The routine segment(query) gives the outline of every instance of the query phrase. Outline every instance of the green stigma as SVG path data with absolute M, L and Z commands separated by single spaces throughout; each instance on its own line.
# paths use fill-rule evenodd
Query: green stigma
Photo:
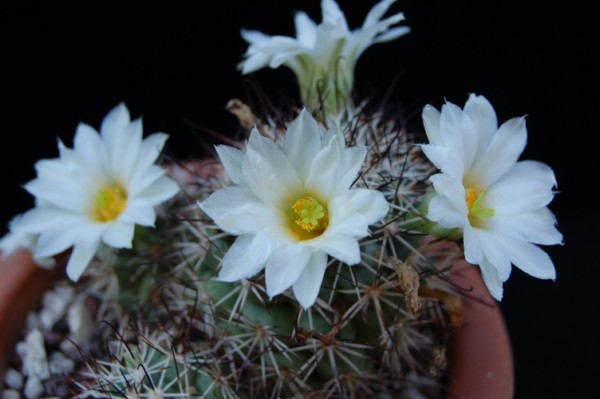
M 482 189 L 474 188 L 469 188 L 466 190 L 465 199 L 468 210 L 468 217 L 471 225 L 476 226 L 482 222 L 487 220 L 495 215 L 495 210 L 491 208 L 485 208 L 483 204 L 485 199 L 486 194 L 486 190 Z

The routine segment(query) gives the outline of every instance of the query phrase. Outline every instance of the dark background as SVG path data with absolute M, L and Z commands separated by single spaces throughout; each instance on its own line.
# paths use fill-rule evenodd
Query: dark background
M 511 336 L 516 367 L 516 398 L 583 398 L 600 388 L 598 377 L 600 353 L 597 330 L 591 325 L 599 314 L 596 304 L 600 271 L 593 247 L 599 243 L 596 189 L 598 178 L 597 136 L 600 132 L 599 64 L 592 59 L 600 47 L 594 13 L 581 2 L 564 2 L 560 8 L 547 5 L 542 7 L 516 0 L 498 2 L 414 0 L 397 2 L 391 10 L 404 11 L 413 32 L 397 41 L 369 48 L 357 65 L 356 92 L 380 98 L 395 78 L 397 83 L 391 98 L 408 118 L 409 129 L 421 131 L 420 109 L 428 103 L 439 107 L 445 99 L 462 106 L 469 93 L 484 94 L 494 106 L 501 121 L 527 113 L 529 141 L 523 158 L 541 160 L 555 169 L 559 192 L 551 206 L 565 237 L 565 245 L 548 248 L 557 268 L 557 282 L 535 280 L 516 269 L 505 287 L 505 298 L 501 304 Z M 253 88 L 235 69 L 246 47 L 239 35 L 240 27 L 255 28 L 269 34 L 293 35 L 292 10 L 305 10 L 320 22 L 319 1 L 258 1 L 210 3 L 212 10 L 198 1 L 195 9 L 156 10 L 150 14 L 108 15 L 77 11 L 77 17 L 51 15 L 43 10 L 0 10 L 0 98 L 1 166 L 3 180 L 0 234 L 4 233 L 7 219 L 32 207 L 32 198 L 19 186 L 34 177 L 33 163 L 39 159 L 57 157 L 56 140 L 58 136 L 70 147 L 77 122 L 83 121 L 97 127 L 108 110 L 123 100 L 134 117 L 143 115 L 146 134 L 161 130 L 170 133 L 168 153 L 179 158 L 201 156 L 206 145 L 190 128 L 189 120 L 228 135 L 237 131 L 236 120 L 223 109 L 227 99 L 246 96 Z M 296 94 L 292 72 L 283 70 L 258 72 L 254 77 L 276 104 Z M 358 27 L 374 2 L 339 1 L 352 29 Z

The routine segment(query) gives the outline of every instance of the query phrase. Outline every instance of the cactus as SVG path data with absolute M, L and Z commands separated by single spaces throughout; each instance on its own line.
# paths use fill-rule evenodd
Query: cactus
M 105 310 L 99 317 L 111 323 L 105 356 L 91 362 L 79 385 L 79 396 L 165 398 L 186 396 L 267 398 L 282 397 L 351 397 L 407 395 L 416 389 L 442 388 L 445 360 L 444 353 L 446 334 L 450 329 L 441 301 L 417 295 L 419 286 L 433 281 L 443 285 L 442 274 L 460 254 L 457 248 L 440 247 L 439 242 L 424 240 L 420 228 L 428 223 L 418 209 L 431 188 L 426 182 L 433 169 L 416 148 L 413 140 L 400 121 L 376 113 L 369 115 L 363 108 L 354 110 L 343 127 L 347 143 L 368 146 L 368 156 L 355 186 L 380 190 L 393 208 L 381 223 L 371 227 L 371 236 L 360 241 L 362 264 L 351 267 L 331 258 L 316 304 L 306 310 L 300 308 L 289 290 L 269 301 L 261 275 L 235 283 L 222 282 L 215 279 L 222 258 L 232 241 L 194 204 L 227 183 L 226 176 L 187 176 L 191 181 L 177 198 L 165 206 L 159 229 L 137 228 L 133 250 L 99 252 L 90 278 L 80 289 L 100 298 Z M 281 129 L 264 116 L 261 133 L 276 140 L 281 136 Z M 406 285 L 411 279 L 413 291 Z

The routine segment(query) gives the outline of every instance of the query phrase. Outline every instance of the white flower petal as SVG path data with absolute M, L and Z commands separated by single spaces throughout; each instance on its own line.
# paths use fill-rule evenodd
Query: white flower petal
M 162 176 L 135 196 L 136 200 L 140 201 L 144 201 L 151 204 L 158 204 L 171 198 L 179 192 L 179 185 L 172 179 L 166 176 Z
M 451 152 L 449 148 L 439 145 L 421 145 L 422 150 L 430 161 L 445 174 L 452 178 L 459 180 L 462 180 L 465 172 L 463 160 L 459 156 L 458 154 Z
M 277 206 L 281 206 L 293 196 L 302 190 L 302 185 L 292 165 L 283 152 L 277 145 L 270 140 L 263 137 L 255 130 L 254 130 L 250 138 L 243 162 L 243 172 L 244 180 L 249 188 L 257 198 L 270 205 Z M 270 141 L 270 145 L 266 142 Z
M 292 197 L 297 190 L 291 191 L 286 188 L 277 178 L 271 166 L 266 159 L 256 152 L 251 150 L 247 150 L 244 160 L 243 168 L 244 180 L 254 196 L 258 198 L 266 204 L 273 206 L 281 206 L 288 198 Z
M 142 123 L 141 119 L 136 119 L 129 124 L 124 131 L 119 133 L 118 138 L 113 147 L 109 147 L 111 153 L 112 169 L 112 174 L 119 179 L 121 183 L 128 185 L 131 179 L 142 142 Z
M 5 258 L 10 256 L 11 254 L 20 249 L 29 249 L 33 247 L 34 243 L 34 239 L 35 235 L 17 231 L 14 230 L 14 226 L 23 215 L 16 215 L 9 223 L 9 227 L 10 231 L 0 239 L 0 249 L 1 257 Z
M 306 50 L 294 39 L 289 37 L 281 36 L 271 36 L 268 40 L 264 45 L 260 47 L 259 51 L 267 53 L 271 56 L 271 59 L 278 57 L 291 57 L 296 54 Z
M 331 200 L 329 207 L 330 219 L 332 223 L 341 223 L 345 219 L 354 214 L 363 215 L 365 222 L 369 225 L 379 221 L 385 217 L 389 209 L 389 205 L 381 192 L 365 189 L 351 189 Z
M 74 233 L 74 245 L 86 245 L 93 242 L 97 242 L 101 237 L 104 232 L 110 223 L 102 223 L 94 222 L 86 219 L 83 223 L 79 223 L 73 227 Z
M 468 224 L 468 220 L 464 213 L 458 211 L 454 205 L 449 200 L 447 197 L 440 195 L 436 195 L 430 202 L 428 207 L 427 218 L 438 223 L 445 228 L 452 229 L 457 228 L 461 228 L 467 224 Z
M 80 167 L 81 161 L 74 150 L 66 147 L 62 141 L 58 138 L 58 146 L 60 159 L 48 160 L 42 160 L 37 162 L 39 163 L 49 161 L 59 165 L 61 169 L 71 172 L 75 170 Z M 36 162 L 36 171 L 38 167 Z
M 323 200 L 328 200 L 333 198 L 338 193 L 346 191 L 356 178 L 366 155 L 366 148 L 362 147 L 354 147 L 346 149 L 339 143 L 338 136 L 331 139 L 328 145 L 321 150 L 314 159 L 310 168 L 309 174 L 306 180 L 306 189 Z
M 208 216 L 212 218 L 219 227 L 228 233 L 237 235 L 244 234 L 255 234 L 265 226 L 274 225 L 281 225 L 284 217 L 278 209 L 263 203 L 256 198 L 249 189 L 234 187 L 229 187 L 213 193 L 206 201 L 199 203 L 201 208 Z
M 115 248 L 131 248 L 134 234 L 134 227 L 135 227 L 133 223 L 114 222 L 108 224 L 104 230 L 101 237 L 102 241 L 108 245 Z
M 285 51 L 281 51 L 276 54 L 272 56 L 269 66 L 270 68 L 275 69 L 284 64 L 293 69 L 292 65 L 295 65 L 294 61 L 295 57 L 303 52 L 303 49 L 295 47 Z
M 470 119 L 460 108 L 453 104 L 448 102 L 442 106 L 440 121 L 440 133 L 442 136 L 445 144 L 451 151 L 459 156 L 463 163 L 465 171 L 470 170 L 475 157 L 478 140 L 477 134 L 473 125 Z
M 81 244 L 86 245 L 86 243 L 95 242 L 99 240 L 106 226 L 104 224 L 94 223 L 83 217 L 66 219 L 61 225 L 54 225 L 41 231 L 35 246 L 34 251 L 35 255 L 41 257 L 45 257 L 57 255 L 73 245 Z
M 234 184 L 244 186 L 245 184 L 242 168 L 243 160 L 244 156 L 243 152 L 235 148 L 223 145 L 214 146 L 228 176 Z
M 399 27 L 392 29 L 389 28 L 405 20 L 403 13 L 398 13 L 386 18 L 382 20 L 375 20 L 373 17 L 382 10 L 374 10 L 382 4 L 381 2 L 371 10 L 376 12 L 368 16 L 362 28 L 352 32 L 352 47 L 356 53 L 356 57 L 360 56 L 367 48 L 373 44 L 389 41 L 408 33 L 410 29 L 406 27 Z
M 396 0 L 382 0 L 371 9 L 367 15 L 363 24 L 363 28 L 369 27 L 369 26 L 377 24 L 390 7 Z
M 464 250 L 465 258 L 469 263 L 474 264 L 482 264 L 484 256 L 479 238 L 479 233 L 478 229 L 473 228 L 468 224 L 464 226 L 463 234 Z
M 556 273 L 554 265 L 547 253 L 535 245 L 527 242 L 523 242 L 515 240 L 511 240 L 510 245 L 510 250 L 509 254 L 513 264 L 525 272 L 534 277 L 541 279 L 556 279 Z
M 268 65 L 271 58 L 268 54 L 262 53 L 259 52 L 247 57 L 244 61 L 240 63 L 238 67 L 244 75 L 249 74 L 263 68 Z
M 66 160 L 62 157 L 57 159 L 43 160 L 36 162 L 35 167 L 37 174 L 36 180 L 43 180 L 53 185 L 57 186 L 57 191 L 67 190 L 71 189 L 83 193 L 94 194 L 97 190 L 98 185 L 103 185 L 107 183 L 107 177 L 104 175 L 99 175 L 100 168 L 87 164 L 83 158 L 70 149 L 65 149 L 59 153 L 64 154 Z
M 30 210 L 25 213 L 11 223 L 11 230 L 18 232 L 31 233 L 39 233 L 49 228 L 57 227 L 59 228 L 74 218 L 77 219 L 73 222 L 78 223 L 80 216 L 58 208 L 44 206 L 46 207 L 37 207 Z
M 531 242 L 536 244 L 549 245 L 560 244 L 563 240 L 562 234 L 555 228 L 556 218 L 548 208 L 541 208 L 529 212 L 514 214 L 499 214 L 495 217 L 489 219 L 488 223 L 491 229 L 514 239 L 518 240 Z
M 80 159 L 86 161 L 82 163 L 94 173 L 94 177 L 97 179 L 106 174 L 109 168 L 108 158 L 108 154 L 106 146 L 102 141 L 97 131 L 87 124 L 81 123 L 77 127 L 74 139 L 74 150 Z
M 67 226 L 67 229 L 60 229 L 54 228 L 43 231 L 39 236 L 34 248 L 34 252 L 36 256 L 43 257 L 54 256 L 73 246 L 75 238 L 73 233 L 72 226 Z
M 73 281 L 77 282 L 82 275 L 94 256 L 99 246 L 99 242 L 95 242 L 87 245 L 83 245 L 75 246 L 69 257 L 69 259 L 66 270 L 67 276 Z
M 420 147 L 423 152 L 432 163 L 439 169 L 440 169 L 446 164 L 448 159 L 451 154 L 450 149 L 444 146 L 432 144 L 424 144 L 420 146 Z M 430 143 L 434 141 L 430 139 Z
M 59 181 L 48 179 L 37 178 L 27 183 L 24 187 L 29 193 L 43 201 L 63 210 L 80 213 L 84 213 L 89 211 L 93 196 L 85 187 L 78 186 L 72 182 L 62 179 Z
M 320 246 L 321 250 L 349 265 L 354 265 L 360 263 L 361 258 L 360 253 L 360 248 L 357 240 L 353 237 L 340 234 L 335 234 L 337 235 L 326 236 Z
M 445 142 L 443 137 L 440 131 L 440 123 L 441 115 L 439 111 L 434 107 L 430 105 L 426 105 L 422 112 L 423 125 L 424 124 L 426 134 L 430 144 L 438 146 L 445 146 Z
M 478 138 L 478 144 L 477 153 L 479 157 L 488 146 L 492 140 L 498 127 L 498 123 L 496 114 L 492 106 L 485 97 L 471 94 L 464 107 L 464 111 L 470 118 L 476 130 Z
M 152 227 L 155 225 L 156 215 L 154 204 L 148 203 L 144 201 L 137 201 L 136 199 L 129 201 L 128 205 L 124 211 L 119 215 L 118 220 L 124 223 L 130 223 L 142 226 Z
M 262 158 L 268 162 L 274 175 L 281 185 L 287 188 L 291 191 L 296 190 L 302 186 L 298 175 L 294 166 L 283 149 L 272 140 L 262 136 L 255 127 L 251 133 L 248 143 L 247 148 L 249 152 L 256 151 Z
M 293 285 L 293 289 L 295 297 L 303 308 L 307 309 L 315 303 L 320 290 L 327 264 L 327 255 L 323 252 L 319 251 L 312 254 L 308 263 L 296 281 Z
M 498 277 L 501 281 L 505 281 L 509 278 L 511 271 L 511 262 L 509 252 L 511 249 L 507 244 L 507 239 L 500 234 L 496 234 L 485 230 L 479 230 L 477 235 L 484 257 L 497 271 Z
M 56 265 L 56 261 L 54 257 L 39 257 L 34 254 L 33 253 L 32 258 L 35 264 L 42 268 L 47 269 L 51 269 L 55 267 Z
M 341 160 L 337 167 L 337 177 L 332 192 L 337 193 L 342 192 L 350 188 L 356 179 L 365 159 L 367 152 L 367 148 L 355 146 L 343 150 Z
M 398 27 L 391 29 L 384 33 L 379 35 L 373 40 L 372 44 L 382 43 L 391 41 L 403 36 L 411 32 L 411 28 L 403 26 L 402 27 Z M 401 19 L 404 20 L 404 18 Z
M 538 209 L 546 206 L 550 203 L 554 196 L 552 188 L 555 184 L 555 178 L 552 169 L 543 163 L 532 161 L 522 161 L 516 163 L 504 176 L 504 177 L 489 188 L 486 195 L 486 202 L 499 214 L 510 214 L 526 212 Z M 518 201 L 514 200 L 518 197 Z
M 525 123 L 525 118 L 513 118 L 502 125 L 493 137 L 489 145 L 475 163 L 470 173 L 481 187 L 488 187 L 507 173 L 515 164 L 525 147 L 527 139 L 527 133 Z
M 139 173 L 134 180 L 133 178 L 126 187 L 128 196 L 137 196 L 141 192 L 145 190 L 150 186 L 160 179 L 165 175 L 165 171 L 162 167 L 153 164 L 148 167 L 143 173 Z
M 248 31 L 242 30 L 242 37 L 246 40 L 252 43 L 245 54 L 246 60 L 242 62 L 242 71 L 244 74 L 249 73 L 268 65 L 272 68 L 276 68 L 289 59 L 298 54 L 307 51 L 304 47 L 294 39 L 288 37 L 278 36 L 271 37 L 263 34 L 257 31 Z
M 319 43 L 308 51 L 308 63 L 314 63 L 313 69 L 309 69 L 304 66 L 303 72 L 309 76 L 313 75 L 313 80 L 304 79 L 296 73 L 300 82 L 301 90 L 302 88 L 302 82 L 314 84 L 314 77 L 315 71 L 324 71 L 330 69 L 336 71 L 336 76 L 338 80 L 338 88 L 341 89 L 342 78 L 345 77 L 346 68 L 340 68 L 340 65 L 344 65 L 343 53 L 344 47 L 348 39 L 348 31 L 339 24 L 334 24 L 322 23 L 317 28 L 317 32 L 315 43 Z M 313 87 L 312 91 L 318 91 L 317 87 Z M 354 64 L 354 58 L 350 61 Z M 325 96 L 329 93 L 324 92 Z
M 364 215 L 358 213 L 346 215 L 346 217 L 338 221 L 332 222 L 330 219 L 330 224 L 325 234 L 326 235 L 344 235 L 357 238 L 367 237 L 370 233 L 368 227 L 371 223 L 368 222 Z
M 67 162 L 65 162 L 61 159 L 44 159 L 36 162 L 34 166 L 37 174 L 37 179 L 49 179 L 57 181 L 60 181 L 64 179 L 66 174 L 68 174 L 69 170 L 69 166 L 66 166 Z M 76 162 L 75 169 L 77 166 L 78 162 Z
M 310 260 L 311 253 L 306 247 L 295 245 L 287 245 L 274 250 L 267 261 L 265 270 L 266 288 L 270 298 L 281 293 L 294 284 Z
M 307 110 L 303 109 L 300 114 L 289 126 L 283 140 L 283 148 L 287 156 L 297 172 L 298 175 L 301 180 L 306 180 L 309 174 L 311 164 L 321 148 L 321 141 L 322 131 L 315 120 Z
M 294 18 L 296 33 L 296 37 L 299 42 L 304 46 L 308 47 L 312 47 L 315 43 L 316 37 L 316 31 L 317 27 L 315 23 L 306 13 L 302 12 L 297 12 Z
M 154 133 L 145 138 L 142 142 L 139 149 L 137 160 L 136 160 L 132 174 L 132 181 L 143 175 L 147 169 L 151 167 L 156 161 L 160 155 L 167 139 L 169 136 L 163 133 Z
M 438 174 L 431 176 L 429 180 L 433 183 L 434 188 L 437 193 L 447 198 L 455 209 L 464 216 L 467 216 L 468 212 L 467 205 L 465 199 L 465 189 L 461 182 L 444 174 Z
M 484 258 L 480 264 L 481 271 L 484 282 L 490 293 L 496 300 L 501 301 L 503 294 L 503 281 L 499 277 L 496 269 L 491 264 L 488 260 Z
M 241 29 L 241 35 L 243 39 L 252 45 L 252 48 L 260 47 L 268 44 L 271 39 L 271 36 L 265 34 L 259 31 L 253 30 Z
M 336 2 L 332 0 L 322 0 L 321 5 L 323 22 L 328 24 L 337 25 L 341 26 L 346 31 L 348 31 L 348 26 L 344 15 Z
M 120 140 L 120 136 L 124 130 L 126 130 L 130 123 L 130 115 L 128 109 L 123 102 L 115 107 L 106 115 L 101 124 L 100 129 L 100 133 L 104 141 L 108 144 L 111 149 L 117 147 Z
M 9 232 L 3 236 L 0 240 L 0 259 L 9 257 L 12 254 L 19 249 L 29 248 L 32 244 L 31 245 L 30 235 L 25 233 L 21 233 Z
M 240 235 L 229 249 L 223 258 L 222 265 L 218 278 L 220 281 L 233 282 L 249 278 L 257 274 L 265 266 L 265 262 L 271 254 L 272 248 L 270 240 L 260 234 L 256 235 Z

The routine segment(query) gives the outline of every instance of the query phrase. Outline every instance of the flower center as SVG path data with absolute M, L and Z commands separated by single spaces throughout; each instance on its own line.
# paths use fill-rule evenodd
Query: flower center
M 465 200 L 467 205 L 468 211 L 468 217 L 471 225 L 476 226 L 482 222 L 494 216 L 495 210 L 491 208 L 485 208 L 483 204 L 486 194 L 486 190 L 482 189 L 474 188 L 466 188 Z
M 127 203 L 127 194 L 121 185 L 116 184 L 104 189 L 102 189 L 97 192 L 94 199 L 93 218 L 99 222 L 109 222 L 115 220 L 125 208 Z
M 326 208 L 320 204 L 317 200 L 309 196 L 305 196 L 298 198 L 291 207 L 294 213 L 291 216 L 294 222 L 291 230 L 302 240 L 315 238 L 324 232 L 328 225 L 328 216 Z

